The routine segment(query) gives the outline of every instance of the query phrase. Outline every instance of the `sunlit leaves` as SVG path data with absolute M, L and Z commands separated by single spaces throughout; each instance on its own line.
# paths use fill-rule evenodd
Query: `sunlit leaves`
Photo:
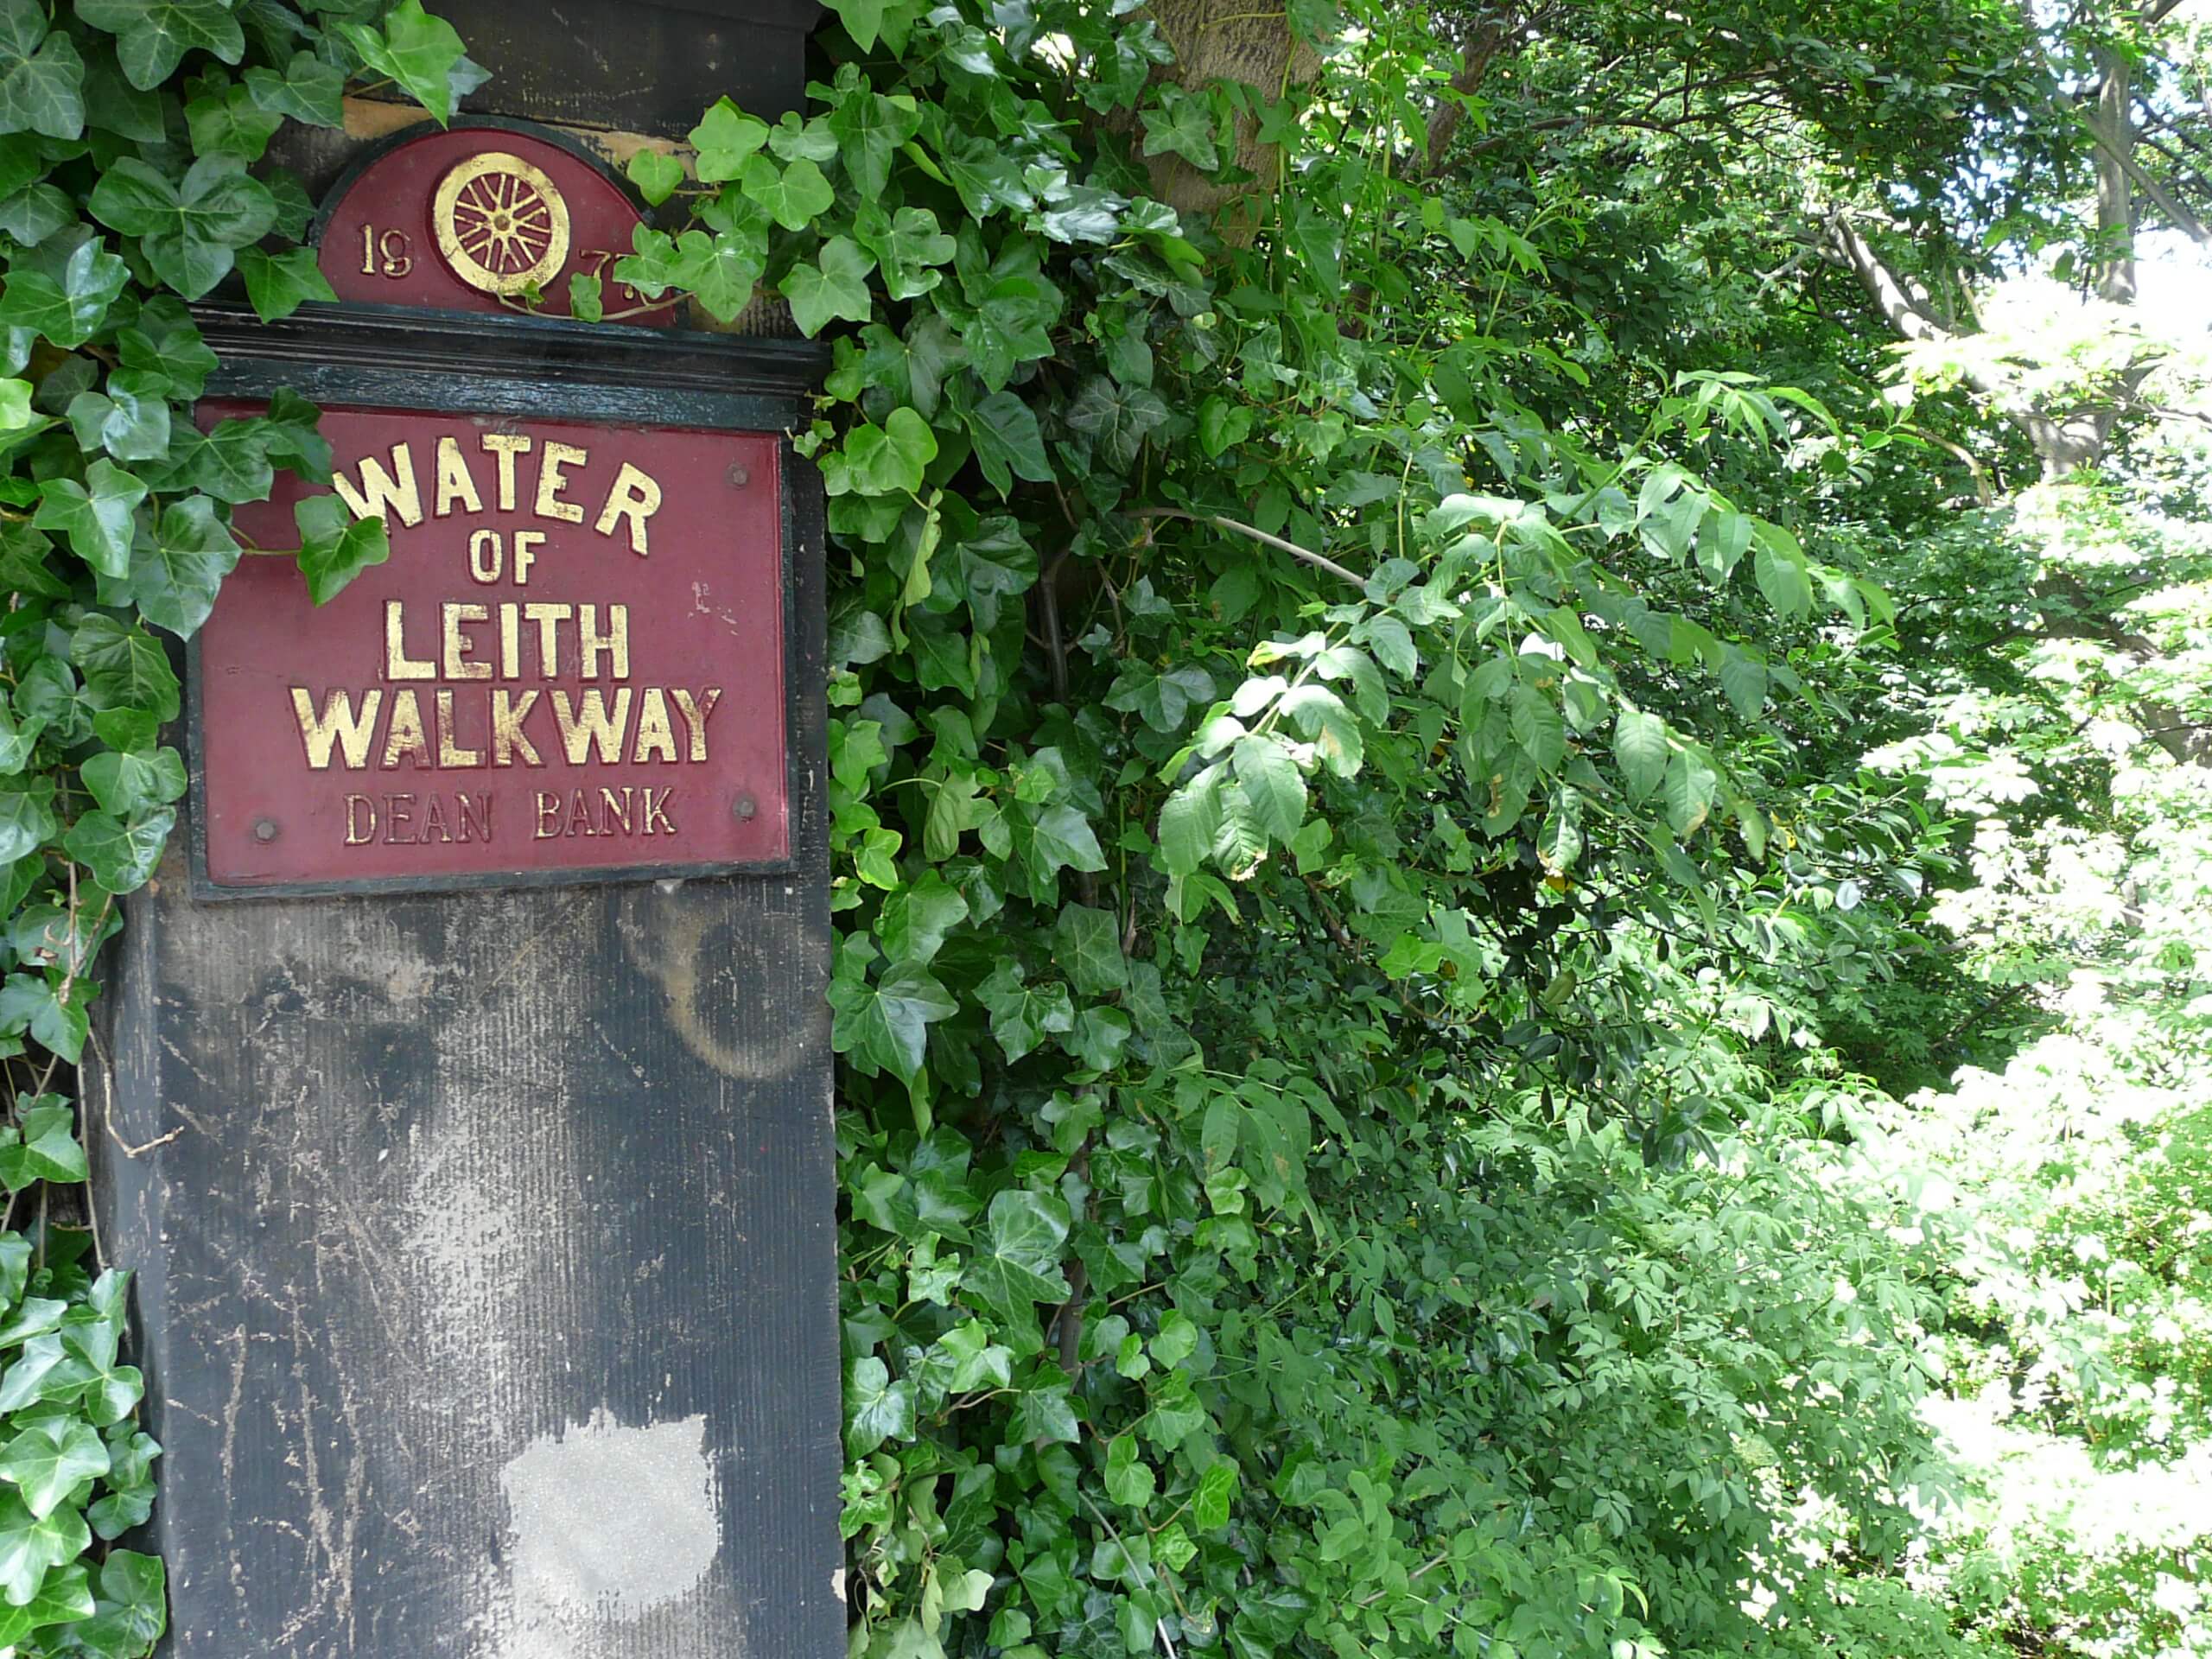
M 460 37 L 448 22 L 425 12 L 419 0 L 401 0 L 384 18 L 381 25 L 342 22 L 340 27 L 368 69 L 390 79 L 442 124 L 449 122 L 461 99 L 487 79 L 487 73 L 467 58 Z

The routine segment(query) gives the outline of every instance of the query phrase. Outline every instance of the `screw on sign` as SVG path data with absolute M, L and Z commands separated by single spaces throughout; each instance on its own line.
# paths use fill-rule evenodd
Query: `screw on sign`
M 433 222 L 441 254 L 454 275 L 473 287 L 493 295 L 513 296 L 543 286 L 561 270 L 568 257 L 570 240 L 569 214 L 563 195 L 545 172 L 511 152 L 493 150 L 480 153 L 452 167 L 439 185 L 433 203 Z

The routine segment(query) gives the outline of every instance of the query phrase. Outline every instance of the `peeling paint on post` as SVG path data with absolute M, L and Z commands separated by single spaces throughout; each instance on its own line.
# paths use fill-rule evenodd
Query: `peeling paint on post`
M 484 525 L 449 474 L 449 517 L 426 509 L 349 613 L 286 613 L 281 639 L 245 609 L 213 629 L 191 666 L 203 713 L 275 691 L 257 751 L 200 731 L 189 824 L 155 882 L 134 899 L 105 1022 L 113 1076 L 93 1089 L 96 1198 L 111 1253 L 137 1268 L 137 1326 L 164 1485 L 145 1546 L 169 1560 L 172 1653 L 219 1659 L 831 1659 L 842 1649 L 829 978 L 819 490 L 785 442 L 820 359 L 800 343 L 481 315 L 435 293 L 416 313 L 340 305 L 267 327 L 219 302 L 200 321 L 226 365 L 213 394 L 248 403 L 291 387 L 329 409 L 340 465 L 416 433 L 423 490 L 437 487 L 440 432 L 515 433 L 591 451 L 539 505 L 587 504 L 582 522 L 550 512 L 540 569 L 588 576 L 585 543 L 612 542 L 631 592 L 531 596 L 629 608 L 630 680 L 620 680 L 609 608 L 594 610 L 600 678 L 585 680 L 582 632 L 554 639 L 536 714 L 518 715 L 524 666 L 501 655 L 500 594 L 467 569 L 469 526 L 513 537 L 492 469 L 472 478 Z M 493 777 L 490 731 L 457 696 L 513 685 L 509 714 L 542 761 L 564 744 L 552 699 L 629 684 L 635 696 L 620 745 L 585 739 L 569 792 L 713 785 L 720 810 L 694 837 L 514 856 L 509 794 L 493 804 L 490 842 L 432 842 L 418 864 L 379 837 L 376 870 L 345 866 L 346 796 L 552 785 Z M 690 44 L 694 79 L 742 48 L 724 86 L 772 111 L 798 103 L 804 4 L 691 0 L 682 9 L 601 3 L 578 29 L 624 35 L 620 61 L 570 60 L 575 31 L 512 29 L 470 45 L 521 98 L 487 115 L 590 118 L 648 135 L 690 124 L 649 101 L 627 54 Z M 777 585 L 723 594 L 676 539 L 695 467 L 657 470 L 655 434 L 728 447 L 780 539 Z M 315 716 L 346 673 L 390 696 L 422 663 L 423 748 L 385 720 L 362 767 L 317 766 L 277 668 L 309 687 Z M 485 150 L 520 158 L 604 218 L 621 188 L 571 134 L 461 124 L 421 181 Z M 672 692 L 647 715 L 645 692 L 695 670 L 741 717 L 695 744 Z M 356 626 L 387 598 L 441 620 L 430 634 L 403 619 L 397 658 Z M 744 618 L 691 638 L 645 620 L 674 588 L 682 605 Z M 664 497 L 649 556 L 628 542 L 655 492 L 619 468 L 626 458 Z M 293 159 L 324 184 L 350 159 L 317 153 Z M 788 87 L 754 84 L 767 62 L 789 64 Z M 774 751 L 720 742 L 774 728 Z

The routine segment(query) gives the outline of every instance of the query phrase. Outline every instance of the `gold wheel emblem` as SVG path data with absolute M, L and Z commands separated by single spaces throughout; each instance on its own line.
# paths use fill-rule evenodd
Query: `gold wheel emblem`
M 565 264 L 570 244 L 570 222 L 566 203 L 549 175 L 526 161 L 508 152 L 486 151 L 457 164 L 442 177 L 435 194 L 433 220 L 440 252 L 454 274 L 474 289 L 502 296 L 519 294 L 534 284 L 542 289 Z

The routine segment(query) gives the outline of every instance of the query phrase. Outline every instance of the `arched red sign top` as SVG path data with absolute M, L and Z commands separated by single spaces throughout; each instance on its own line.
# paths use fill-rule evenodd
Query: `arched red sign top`
M 431 132 L 402 142 L 366 166 L 344 187 L 327 215 L 319 248 L 319 267 L 340 300 L 485 312 L 533 308 L 543 315 L 569 316 L 570 277 L 582 272 L 601 277 L 608 311 L 623 310 L 632 301 L 610 276 L 613 262 L 630 251 L 641 214 L 625 191 L 588 161 L 545 139 L 505 127 L 475 126 Z M 642 312 L 625 321 L 652 327 L 673 324 L 676 308 Z

